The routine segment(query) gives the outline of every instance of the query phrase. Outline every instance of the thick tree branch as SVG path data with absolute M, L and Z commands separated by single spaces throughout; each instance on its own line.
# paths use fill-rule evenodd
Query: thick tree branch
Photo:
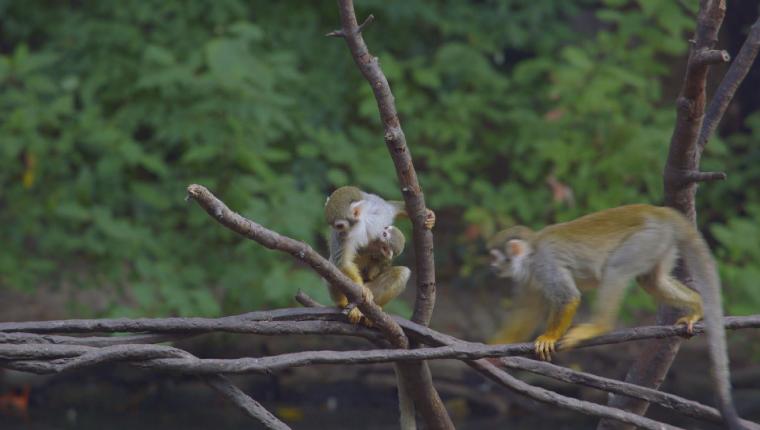
M 424 227 L 426 212 L 424 195 L 419 184 L 406 139 L 399 120 L 394 99 L 388 81 L 379 65 L 379 60 L 370 53 L 364 40 L 355 14 L 353 0 L 338 0 L 342 35 L 345 39 L 355 62 L 361 72 L 372 88 L 379 110 L 384 130 L 385 141 L 394 163 L 408 214 L 412 222 L 417 274 L 417 295 L 412 321 L 428 325 L 435 305 L 435 274 L 433 254 L 433 237 L 431 232 Z
M 678 210 L 687 216 L 692 222 L 696 221 L 695 197 L 697 176 L 688 177 L 691 172 L 698 172 L 701 153 L 697 144 L 703 119 L 706 99 L 706 83 L 710 62 L 699 60 L 700 54 L 713 49 L 725 14 L 726 5 L 724 0 L 701 0 L 693 44 L 687 64 L 682 88 L 676 101 L 677 113 L 676 121 L 664 170 L 664 192 L 665 204 Z M 664 379 L 680 347 L 681 338 L 669 338 L 658 341 L 651 341 L 641 349 L 640 354 L 627 373 L 626 382 L 652 388 L 658 388 Z M 610 395 L 609 405 L 642 415 L 646 413 L 649 403 L 643 400 L 629 397 Z M 678 312 L 672 308 L 661 306 L 658 312 L 658 323 L 665 324 L 673 323 L 678 318 Z M 597 428 L 601 430 L 631 428 L 608 420 L 602 420 Z M 691 282 L 688 275 L 680 271 L 678 278 L 689 286 Z
M 703 121 L 706 99 L 706 85 L 710 62 L 704 59 L 714 57 L 712 48 L 717 40 L 717 35 L 725 14 L 725 0 L 702 0 L 695 33 L 694 44 L 688 59 L 683 85 L 677 100 L 677 118 L 670 144 L 664 177 L 665 199 L 666 204 L 679 210 L 692 220 L 696 219 L 694 200 L 696 189 L 694 182 L 685 177 L 685 172 L 697 172 L 699 168 L 700 152 L 696 144 Z
M 726 73 L 708 106 L 704 121 L 699 135 L 698 144 L 699 150 L 703 151 L 707 143 L 711 137 L 722 118 L 735 93 L 753 64 L 757 56 L 760 49 L 760 17 L 752 26 L 748 36 L 735 59 Z

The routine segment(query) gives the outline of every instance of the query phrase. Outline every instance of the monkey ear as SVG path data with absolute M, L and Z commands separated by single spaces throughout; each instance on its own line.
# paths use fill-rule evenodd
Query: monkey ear
M 363 200 L 359 200 L 359 201 L 352 202 L 349 207 L 352 215 L 354 219 L 359 219 L 362 211 L 363 209 Z
M 525 241 L 517 239 L 512 239 L 507 242 L 507 253 L 512 257 L 516 257 L 523 256 L 528 250 L 528 245 Z

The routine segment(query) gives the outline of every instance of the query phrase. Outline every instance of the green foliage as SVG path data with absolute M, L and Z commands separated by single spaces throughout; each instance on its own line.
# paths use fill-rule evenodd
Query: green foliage
M 151 1 L 52 3 L 42 9 L 29 2 L 0 1 L 0 189 L 0 233 L 4 247 L 0 257 L 0 286 L 26 290 L 67 282 L 117 291 L 110 313 L 122 315 L 212 315 L 286 304 L 299 287 L 327 302 L 321 280 L 286 257 L 239 238 L 212 222 L 202 210 L 183 201 L 185 185 L 196 182 L 206 185 L 234 209 L 271 228 L 324 250 L 322 208 L 325 196 L 336 187 L 350 182 L 394 199 L 400 196 L 371 91 L 356 69 L 342 40 L 321 37 L 339 23 L 334 4 L 228 0 L 206 3 Z M 357 3 L 360 19 L 372 12 L 377 18 L 364 35 L 391 82 L 406 135 L 430 206 L 440 213 L 437 250 L 442 276 L 469 276 L 481 268 L 479 240 L 513 221 L 539 226 L 617 204 L 660 201 L 662 168 L 674 120 L 673 94 L 663 89 L 662 79 L 672 74 L 668 63 L 685 56 L 694 13 L 681 2 L 611 0 L 570 2 L 513 0 L 411 2 L 368 0 Z M 726 276 L 744 290 L 754 255 L 731 240 L 731 235 L 746 234 L 749 212 L 729 212 L 716 220 L 729 223 L 712 231 L 729 257 Z M 573 192 L 574 206 L 546 184 L 550 177 Z M 731 184 L 738 191 L 752 179 L 749 173 Z M 733 145 L 719 161 L 732 162 Z M 715 149 L 744 142 L 712 143 Z M 707 201 L 718 201 L 719 195 L 707 193 Z M 411 251 L 401 261 L 411 266 Z

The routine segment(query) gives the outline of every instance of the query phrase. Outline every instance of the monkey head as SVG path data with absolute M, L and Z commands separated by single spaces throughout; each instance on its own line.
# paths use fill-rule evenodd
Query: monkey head
M 339 232 L 345 232 L 358 222 L 361 216 L 364 194 L 359 188 L 352 186 L 344 186 L 335 190 L 328 198 L 326 202 L 324 211 L 326 220 L 330 227 Z
M 532 230 L 523 226 L 515 226 L 499 232 L 489 240 L 487 245 L 491 256 L 491 262 L 490 266 L 498 277 L 506 278 L 521 279 L 528 273 L 528 258 L 532 251 L 531 242 L 534 234 Z

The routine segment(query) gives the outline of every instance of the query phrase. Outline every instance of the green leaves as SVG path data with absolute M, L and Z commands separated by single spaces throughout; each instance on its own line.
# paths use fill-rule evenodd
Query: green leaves
M 0 255 L 0 288 L 34 289 L 41 284 L 69 283 L 121 291 L 109 311 L 119 315 L 218 314 L 286 304 L 299 287 L 327 301 L 323 282 L 290 259 L 243 240 L 214 223 L 205 213 L 183 201 L 185 186 L 194 181 L 208 186 L 234 209 L 268 226 L 326 251 L 322 210 L 325 196 L 336 187 L 351 183 L 396 200 L 401 198 L 373 96 L 341 41 L 322 37 L 337 24 L 334 3 L 314 3 L 300 8 L 286 2 L 228 0 L 210 3 L 125 1 L 117 9 L 106 3 L 86 2 L 77 8 L 55 3 L 43 9 L 26 2 L 8 2 L 0 19 L 3 49 L 0 61 L 0 233 L 5 247 Z M 672 62 L 685 57 L 694 8 L 682 2 L 620 0 L 560 2 L 509 0 L 419 2 L 366 0 L 358 7 L 378 18 L 364 35 L 389 79 L 427 202 L 439 215 L 442 226 L 435 253 L 448 278 L 476 276 L 481 240 L 503 226 L 518 222 L 538 227 L 616 204 L 660 201 L 662 168 L 674 121 L 672 94 L 659 81 L 671 73 Z M 708 220 L 726 224 L 713 230 L 723 252 L 725 276 L 743 292 L 757 267 L 747 202 L 757 202 L 757 135 L 712 142 L 705 164 L 730 172 L 728 181 L 699 189 Z M 719 211 L 708 209 L 730 193 L 739 202 Z

